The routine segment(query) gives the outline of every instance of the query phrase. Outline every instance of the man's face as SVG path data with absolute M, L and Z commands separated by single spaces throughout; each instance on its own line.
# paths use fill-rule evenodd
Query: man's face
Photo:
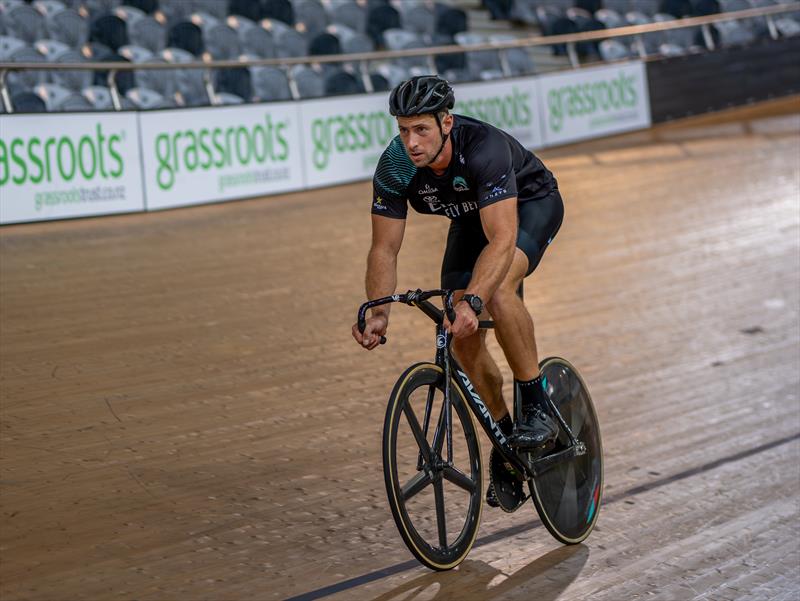
M 420 115 L 411 117 L 397 117 L 400 136 L 408 155 L 416 167 L 423 167 L 428 165 L 438 152 L 443 141 L 435 117 L 431 115 Z M 443 133 L 447 134 L 452 124 L 452 115 L 446 115 L 442 122 Z

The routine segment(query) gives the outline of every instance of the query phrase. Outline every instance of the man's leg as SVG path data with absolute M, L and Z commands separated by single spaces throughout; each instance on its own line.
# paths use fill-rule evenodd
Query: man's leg
M 521 420 L 515 425 L 511 443 L 520 449 L 532 451 L 544 449 L 555 440 L 558 430 L 555 420 L 550 416 L 545 393 L 543 389 L 538 364 L 538 356 L 535 339 L 533 321 L 522 300 L 517 294 L 519 286 L 527 271 L 528 265 L 528 258 L 518 247 L 508 273 L 488 304 L 488 308 L 494 318 L 497 337 L 511 368 L 519 390 L 522 414 Z
M 474 334 L 464 339 L 454 340 L 452 349 L 457 360 L 465 370 L 480 396 L 486 404 L 494 420 L 498 421 L 508 414 L 508 408 L 503 398 L 502 391 L 503 378 L 499 368 L 486 347 L 486 330 L 479 330 Z M 458 291 L 454 297 L 456 303 L 463 294 L 463 291 Z

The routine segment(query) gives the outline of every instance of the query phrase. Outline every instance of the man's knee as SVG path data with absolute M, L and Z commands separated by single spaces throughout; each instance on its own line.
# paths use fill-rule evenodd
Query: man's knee
M 524 307 L 524 303 L 517 293 L 517 285 L 501 286 L 495 293 L 487 304 L 487 307 L 494 319 L 501 319 L 510 312 L 519 310 L 520 306 Z

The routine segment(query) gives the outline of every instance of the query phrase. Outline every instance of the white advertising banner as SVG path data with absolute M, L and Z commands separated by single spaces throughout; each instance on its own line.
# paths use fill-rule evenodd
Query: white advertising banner
M 648 87 L 645 65 L 641 61 L 593 68 L 587 68 L 539 77 L 539 92 L 544 142 L 549 146 L 649 127 L 651 122 Z
M 140 115 L 141 138 L 147 209 L 151 210 L 264 195 L 301 189 L 303 185 L 298 106 L 290 102 L 145 112 Z
M 140 211 L 144 208 L 136 113 L 92 113 L 65 115 L 0 115 L 0 220 L 2 224 Z
M 393 137 L 398 134 L 396 120 L 388 113 L 388 92 L 376 94 L 304 101 L 301 105 L 302 123 L 302 135 L 307 186 L 314 187 L 367 179 L 371 178 L 381 154 Z
M 480 82 L 454 85 L 456 100 L 453 112 L 472 117 L 489 123 L 513 136 L 526 148 L 533 149 L 543 146 L 543 142 L 538 112 L 537 89 L 538 85 L 535 77 L 505 81 Z

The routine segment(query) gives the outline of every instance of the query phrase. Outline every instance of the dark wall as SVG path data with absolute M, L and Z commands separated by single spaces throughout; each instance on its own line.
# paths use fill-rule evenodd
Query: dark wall
M 722 49 L 712 52 L 653 61 L 647 64 L 652 119 L 655 123 L 800 92 L 800 37 L 776 40 L 769 40 L 745 47 Z

